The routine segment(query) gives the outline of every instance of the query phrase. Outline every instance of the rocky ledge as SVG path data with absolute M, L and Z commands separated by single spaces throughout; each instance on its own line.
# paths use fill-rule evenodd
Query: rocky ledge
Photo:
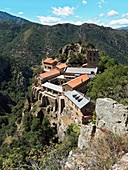
M 79 170 L 77 169 L 84 170 L 90 170 L 100 169 L 98 170 L 106 169 L 111 170 L 109 169 L 116 170 L 127 170 L 128 168 L 128 148 L 127 150 L 128 142 L 128 107 L 118 103 L 115 101 L 109 98 L 99 98 L 96 102 L 96 117 L 97 117 L 95 125 L 90 123 L 90 124 L 81 126 L 80 134 L 78 140 L 78 148 L 77 148 L 69 153 L 69 155 L 65 164 L 64 170 Z
M 100 98 L 96 100 L 96 105 L 97 125 L 96 125 L 98 129 L 106 129 L 114 133 L 115 134 L 119 134 L 117 135 L 128 133 L 128 107 L 121 104 L 109 98 Z

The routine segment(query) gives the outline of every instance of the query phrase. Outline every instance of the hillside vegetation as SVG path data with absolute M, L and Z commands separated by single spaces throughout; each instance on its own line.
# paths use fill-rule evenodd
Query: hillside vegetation
M 118 65 L 116 65 L 107 69 L 101 74 L 96 77 L 89 82 L 88 87 L 88 91 L 87 95 L 91 97 L 91 99 L 97 100 L 96 99 L 101 97 L 102 98 L 106 97 L 111 98 L 125 105 L 128 105 L 128 66 Z
M 0 53 L 1 53 L 5 56 L 21 57 L 29 64 L 35 64 L 40 62 L 42 58 L 47 56 L 45 55 L 56 54 L 60 48 L 69 43 L 81 41 L 84 43 L 92 43 L 98 48 L 106 54 L 107 54 L 111 57 L 115 58 L 121 63 L 128 64 L 128 51 L 126 50 L 128 47 L 128 31 L 126 30 L 114 30 L 110 28 L 103 27 L 91 24 L 84 24 L 80 26 L 77 26 L 69 24 L 60 24 L 53 26 L 45 26 L 37 24 L 31 23 L 30 24 L 18 25 L 13 23 L 5 22 L 0 22 Z
M 11 23 L 21 24 L 25 24 L 29 23 L 29 21 L 25 19 L 22 19 L 22 18 L 11 15 L 6 12 L 0 11 L 0 21 L 13 22 Z
M 39 102 L 35 102 L 30 92 L 27 87 L 31 84 L 30 79 L 32 76 L 32 72 L 30 68 L 26 65 L 25 60 L 23 60 L 19 57 L 12 58 L 12 57 L 5 58 L 1 56 L 1 63 L 5 64 L 0 66 L 1 70 L 0 74 L 1 82 L 1 91 L 0 96 L 1 100 L 0 105 L 0 124 L 1 122 L 0 130 L 0 168 L 6 169 L 11 167 L 12 169 L 16 168 L 29 169 L 36 167 L 40 167 L 42 169 L 46 169 L 50 167 L 52 169 L 60 169 L 66 160 L 68 155 L 71 150 L 76 148 L 78 140 L 79 133 L 79 127 L 76 125 L 72 125 L 67 129 L 66 133 L 66 137 L 63 142 L 59 141 L 58 138 L 56 126 L 51 127 L 49 114 L 47 114 L 46 108 L 41 108 L 41 104 Z M 100 55 L 99 68 L 100 74 L 90 81 L 88 85 L 88 91 L 87 95 L 91 97 L 91 99 L 96 99 L 99 97 L 110 97 L 118 101 L 127 105 L 128 103 L 127 99 L 128 97 L 128 78 L 128 66 L 120 64 L 114 59 L 104 55 Z M 104 163 L 101 157 L 101 166 L 104 166 Z M 78 129 L 77 132 L 73 129 Z
M 33 75 L 32 66 L 41 62 L 41 58 L 48 56 L 58 56 L 62 60 L 63 55 L 58 54 L 58 50 L 61 51 L 64 46 L 70 43 L 72 43 L 70 47 L 73 48 L 76 42 L 82 42 L 85 46 L 91 43 L 104 52 L 100 54 L 99 70 L 102 73 L 89 82 L 88 94 L 94 100 L 98 97 L 111 97 L 122 103 L 127 104 L 128 93 L 128 66 L 119 64 L 115 59 L 122 63 L 128 64 L 128 53 L 127 49 L 128 45 L 128 32 L 115 30 L 90 24 L 84 24 L 80 26 L 76 26 L 69 24 L 58 25 L 50 27 L 32 23 L 24 24 L 18 24 L 10 22 L 5 22 L 1 21 L 0 24 L 0 169 L 60 169 L 65 162 L 70 151 L 76 147 L 79 134 L 79 127 L 76 125 L 71 125 L 65 133 L 67 138 L 62 142 L 58 140 L 58 139 L 56 126 L 51 127 L 50 120 L 47 113 L 46 108 L 41 108 L 41 104 L 37 102 L 34 102 L 31 92 L 32 79 Z M 84 63 L 84 54 L 79 54 L 75 61 L 73 52 L 69 61 L 71 65 Z M 106 52 L 110 57 L 106 56 Z M 38 113 L 36 117 L 36 113 Z

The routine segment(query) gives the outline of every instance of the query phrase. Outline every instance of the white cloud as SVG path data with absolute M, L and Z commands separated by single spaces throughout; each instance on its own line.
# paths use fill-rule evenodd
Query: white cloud
M 98 15 L 101 17 L 103 17 L 105 15 L 102 13 Z
M 68 23 L 76 25 L 80 25 L 84 23 L 85 22 L 79 21 L 75 21 L 67 20 L 63 20 L 60 18 L 53 17 L 49 16 L 37 16 L 37 17 L 42 25 L 49 25 L 53 26 L 51 25 L 61 24 Z
M 126 26 L 128 25 L 128 19 L 124 18 L 122 18 L 118 20 L 113 20 L 108 23 L 103 23 L 100 19 L 96 18 L 95 18 L 88 20 L 81 21 L 79 20 L 74 21 L 70 20 L 64 20 L 58 17 L 46 16 L 37 16 L 37 17 L 39 20 L 41 24 L 46 25 L 52 25 L 61 24 L 68 23 L 76 25 L 82 25 L 84 23 L 90 23 L 98 25 L 101 25 L 99 26 L 103 25 L 108 27 L 108 26 L 113 28 L 117 28 L 121 27 Z
M 61 19 L 59 18 L 48 16 L 37 16 L 38 20 L 39 19 L 41 24 L 46 25 L 53 25 L 57 24 L 61 22 Z
M 52 13 L 58 16 L 67 16 L 75 14 L 74 13 L 75 8 L 74 7 L 64 6 L 66 7 L 61 8 L 63 7 L 57 7 L 59 8 L 53 7 L 51 8 L 53 9 Z
M 121 26 L 127 26 L 128 24 L 128 19 L 124 18 L 116 20 L 114 20 L 111 21 L 107 24 L 110 26 L 114 28 L 117 28 Z
M 98 7 L 101 8 L 102 8 L 102 4 L 106 3 L 105 2 L 104 0 L 100 0 L 98 3 Z
M 117 11 L 113 10 L 112 10 L 108 12 L 108 16 L 111 17 L 117 16 L 119 13 Z
M 87 0 L 82 0 L 83 5 L 84 4 L 87 4 Z
M 25 14 L 22 12 L 18 12 L 19 15 Z
M 86 23 L 90 23 L 94 24 L 101 25 L 101 20 L 100 20 L 96 18 L 92 18 L 94 19 L 90 19 L 85 21 Z
M 128 13 L 124 14 L 121 16 L 124 18 L 128 18 Z
M 76 14 L 75 18 L 82 19 L 82 17 L 77 15 Z
M 79 21 L 70 21 L 71 24 L 77 25 L 81 25 L 85 22 Z M 68 21 L 68 23 L 69 23 L 69 22 Z

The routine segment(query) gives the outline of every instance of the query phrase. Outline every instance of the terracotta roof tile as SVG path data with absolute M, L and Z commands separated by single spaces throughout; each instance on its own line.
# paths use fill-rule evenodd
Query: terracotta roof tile
M 58 61 L 51 58 L 47 58 L 42 61 L 45 63 L 54 64 L 52 63 L 56 62 Z
M 87 81 L 88 79 L 89 81 L 89 76 L 87 74 L 83 74 L 85 75 L 82 75 L 64 84 L 67 84 L 71 87 L 73 88 L 76 87 L 81 84 Z
M 59 75 L 60 73 L 61 72 L 57 69 L 53 69 L 49 71 L 41 74 L 40 75 L 41 78 L 46 78 L 50 77 L 54 75 Z
M 58 69 L 63 69 L 67 67 L 68 66 L 64 63 L 62 63 L 56 66 Z

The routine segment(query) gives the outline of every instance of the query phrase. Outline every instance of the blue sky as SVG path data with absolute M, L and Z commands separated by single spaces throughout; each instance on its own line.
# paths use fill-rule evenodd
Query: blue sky
M 128 0 L 0 0 L 0 10 L 3 11 L 7 12 L 13 15 L 21 17 L 29 20 L 35 22 L 45 25 L 54 25 L 60 23 L 71 23 L 76 25 L 80 25 L 86 22 L 87 23 L 93 23 L 98 25 L 109 26 L 113 28 L 123 27 L 124 26 L 128 26 Z

